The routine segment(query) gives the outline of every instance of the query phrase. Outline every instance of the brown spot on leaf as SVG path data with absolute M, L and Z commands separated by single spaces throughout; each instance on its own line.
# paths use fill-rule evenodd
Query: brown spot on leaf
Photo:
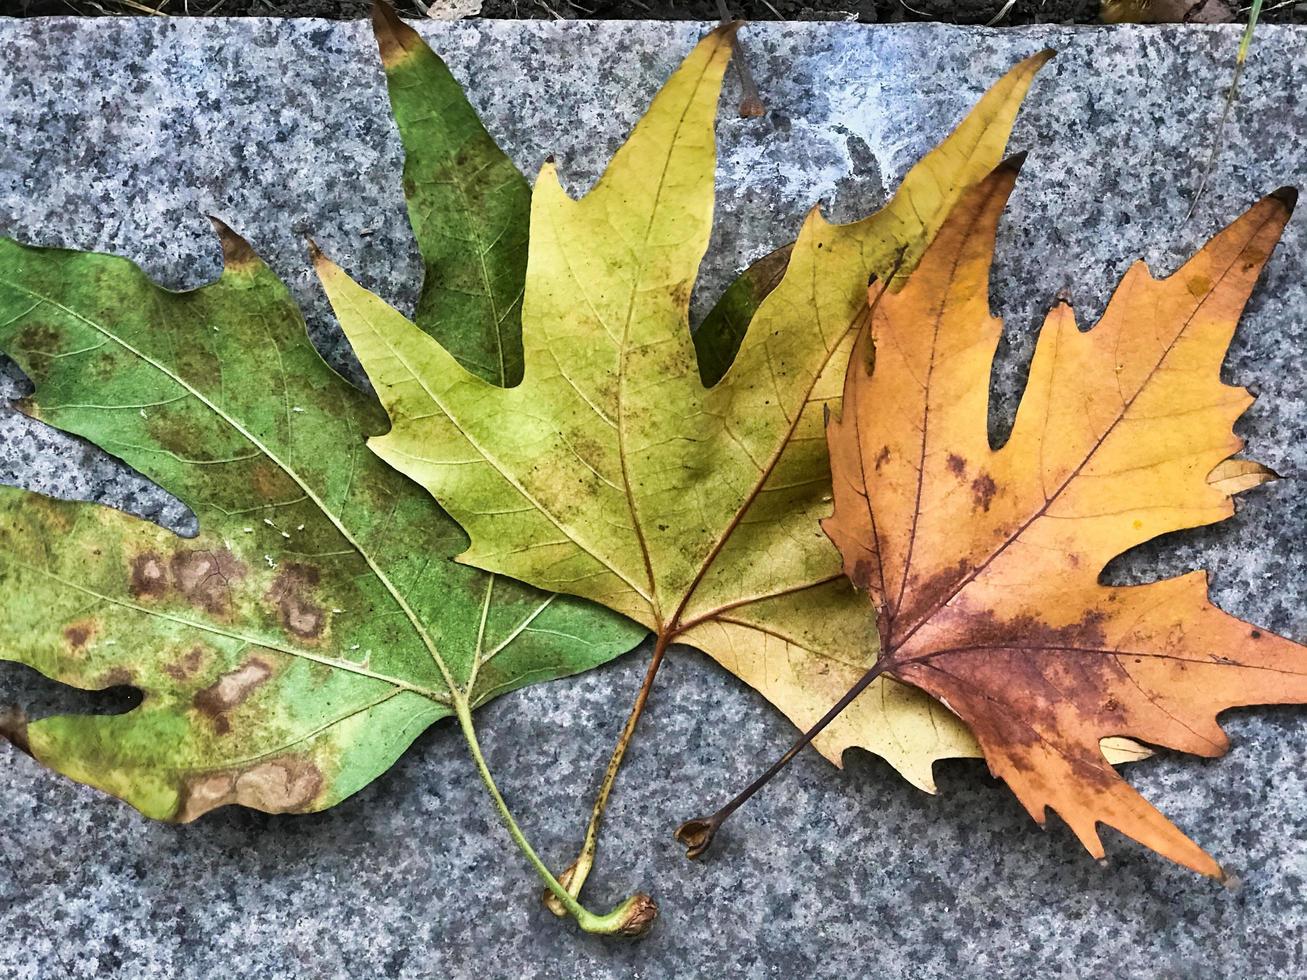
M 134 684 L 135 680 L 133 673 L 125 667 L 117 666 L 102 675 L 98 680 L 99 689 L 107 689 L 115 687 L 130 686 Z
M 884 445 L 874 459 L 874 468 L 878 472 L 882 467 L 890 458 L 890 449 Z
M 289 487 L 288 479 L 283 471 L 265 459 L 255 461 L 249 471 L 249 481 L 254 492 L 263 500 L 273 501 L 286 498 Z
M 992 501 L 997 491 L 997 487 L 992 477 L 987 473 L 981 473 L 972 481 L 971 486 L 973 498 L 976 507 L 984 512 L 988 512 Z
M 886 610 L 894 620 L 906 623 L 916 622 L 922 612 L 944 604 L 956 589 L 958 584 L 970 570 L 969 565 L 964 559 L 923 579 L 915 579 L 904 593 L 905 605 L 899 608 L 893 608 Z
M 281 623 L 288 632 L 303 639 L 319 639 L 325 630 L 326 617 L 324 608 L 312 600 L 310 592 L 320 581 L 320 573 L 316 567 L 295 563 L 284 566 L 267 593 L 268 600 L 276 605 Z
M 63 631 L 64 636 L 71 650 L 75 653 L 82 652 L 94 636 L 97 630 L 97 624 L 93 621 L 87 620 L 67 625 Z
M 45 372 L 52 357 L 60 353 L 62 346 L 59 333 L 46 323 L 36 322 L 23 327 L 14 338 L 11 349 L 15 354 L 27 367 L 30 373 L 38 380 Z
M 231 729 L 227 713 L 245 701 L 255 689 L 267 681 L 272 674 L 272 667 L 261 658 L 254 657 L 236 669 L 225 674 L 213 684 L 196 693 L 193 699 L 195 708 L 210 718 L 219 734 L 225 734 Z
M 1256 629 L 1252 629 L 1249 634 L 1251 639 L 1257 640 L 1262 637 L 1261 631 Z
M 693 285 L 691 280 L 683 280 L 673 286 L 670 292 L 670 298 L 674 307 L 678 309 L 683 309 L 688 307 L 689 302 Z
M 191 604 L 213 614 L 219 614 L 229 610 L 231 603 L 231 583 L 244 575 L 244 567 L 228 549 L 205 549 L 192 551 L 179 551 L 171 558 L 170 567 L 174 586 Z
M 184 681 L 192 677 L 198 672 L 204 661 L 206 650 L 202 647 L 196 646 L 178 660 L 164 665 L 162 669 L 167 675 L 179 681 Z
M 309 810 L 323 789 L 323 777 L 316 764 L 304 756 L 290 755 L 259 763 L 247 768 L 198 776 L 188 782 L 183 791 L 176 818 L 180 822 L 189 822 L 212 810 L 225 805 L 236 804 L 271 813 L 305 812 Z
M 131 562 L 129 577 L 129 592 L 135 598 L 145 598 L 156 599 L 162 597 L 167 592 L 167 580 L 165 567 L 161 558 L 156 552 L 148 551 L 135 556 Z
M 1015 649 L 1038 649 L 1052 647 L 1098 648 L 1106 644 L 1104 625 L 1107 615 L 1100 610 L 1087 610 L 1078 621 L 1067 625 L 1053 626 L 1030 615 L 1022 615 L 1005 622 L 991 616 L 971 618 L 972 628 L 967 632 L 972 642 L 997 645 L 1007 641 Z
M 859 559 L 855 564 L 849 575 L 852 584 L 860 591 L 868 591 L 871 583 L 872 564 L 869 559 Z
M 947 466 L 950 472 L 956 477 L 961 478 L 964 476 L 966 468 L 966 462 L 960 455 L 950 453 L 947 459 Z
M 1193 297 L 1200 298 L 1204 296 L 1210 292 L 1212 288 L 1212 282 L 1210 278 L 1204 275 L 1196 275 L 1189 278 L 1186 282 L 1186 288 Z

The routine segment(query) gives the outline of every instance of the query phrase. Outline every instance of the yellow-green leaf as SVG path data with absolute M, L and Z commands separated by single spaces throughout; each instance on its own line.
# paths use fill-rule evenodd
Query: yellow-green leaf
M 592 191 L 576 202 L 559 187 L 553 164 L 545 165 L 535 186 L 523 321 L 525 374 L 517 387 L 501 389 L 467 372 L 435 341 L 323 257 L 317 267 L 338 316 L 393 421 L 392 431 L 370 442 L 377 454 L 430 489 L 473 538 L 460 560 L 547 588 L 592 598 L 650 627 L 662 640 L 694 644 L 763 693 L 801 727 L 813 722 L 875 659 L 875 622 L 852 592 L 817 522 L 830 511 L 830 475 L 822 429 L 822 410 L 836 402 L 854 330 L 864 313 L 867 279 L 900 273 L 914 263 L 962 189 L 997 164 L 1021 100 L 1047 53 L 1033 56 L 1003 78 L 952 136 L 914 168 L 887 209 L 852 225 L 831 225 L 814 212 L 804 225 L 782 280 L 761 303 L 730 369 L 716 386 L 705 388 L 687 322 L 687 303 L 711 230 L 715 157 L 713 121 L 733 30 L 723 27 L 705 38 L 668 82 Z M 919 786 L 931 788 L 934 759 L 977 753 L 970 735 L 947 711 L 899 686 L 883 685 L 865 695 L 817 745 L 834 762 L 854 743 L 881 754 Z

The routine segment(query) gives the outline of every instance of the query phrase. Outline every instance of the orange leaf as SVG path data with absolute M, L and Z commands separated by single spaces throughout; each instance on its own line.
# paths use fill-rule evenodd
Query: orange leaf
M 1105 823 L 1188 868 L 1220 878 L 1221 867 L 1127 784 L 1101 755 L 1100 740 L 1119 735 L 1212 758 L 1229 745 L 1215 715 L 1233 706 L 1307 701 L 1307 649 L 1230 616 L 1211 605 L 1203 571 L 1136 587 L 1100 585 L 1102 568 L 1119 553 L 1166 532 L 1219 522 L 1234 513 L 1231 495 L 1274 476 L 1256 464 L 1228 459 L 1243 447 L 1231 426 L 1252 400 L 1246 389 L 1221 383 L 1219 368 L 1244 305 L 1290 214 L 1295 196 L 1287 190 L 1265 197 L 1168 278 L 1155 280 L 1141 261 L 1129 270 L 1096 327 L 1082 333 L 1069 306 L 1060 303 L 1046 318 L 1011 436 L 1001 448 L 991 449 L 986 430 L 988 387 L 1002 322 L 989 314 L 988 283 L 997 223 L 1020 166 L 1010 162 L 997 170 L 959 203 L 907 285 L 898 295 L 872 290 L 872 316 L 847 372 L 842 417 L 828 428 L 834 479 L 834 515 L 824 523 L 856 585 L 869 591 L 879 611 L 884 672 L 936 696 L 972 728 L 990 765 L 1041 825 L 1049 806 L 1061 815 L 1092 855 L 1104 856 L 1096 825 Z

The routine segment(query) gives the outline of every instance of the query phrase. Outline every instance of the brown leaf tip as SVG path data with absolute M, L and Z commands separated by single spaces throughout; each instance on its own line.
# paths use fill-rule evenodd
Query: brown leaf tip
M 1299 193 L 1296 187 L 1290 185 L 1286 185 L 1272 192 L 1269 197 L 1278 201 L 1283 205 L 1290 214 L 1294 211 L 1298 199 Z
M 384 0 L 376 0 L 372 9 L 371 19 L 383 67 L 389 69 L 404 59 L 414 50 L 422 45 L 421 39 L 414 30 L 402 22 L 393 7 Z
M 219 239 L 222 251 L 224 269 L 230 271 L 243 271 L 262 266 L 261 260 L 248 241 L 238 234 L 221 219 L 213 215 L 208 215 L 209 219 Z
M 734 43 L 737 33 L 746 23 L 742 20 L 734 20 L 720 25 L 711 32 L 711 36 L 719 38 L 729 43 Z
M 1000 165 L 995 169 L 994 173 L 1009 173 L 1015 176 L 1020 173 L 1025 163 L 1028 156 L 1028 151 L 1020 151 L 1004 159 Z
M 16 706 L 5 706 L 0 708 L 0 739 L 7 740 L 22 752 L 32 756 L 28 734 L 28 720 L 23 710 Z

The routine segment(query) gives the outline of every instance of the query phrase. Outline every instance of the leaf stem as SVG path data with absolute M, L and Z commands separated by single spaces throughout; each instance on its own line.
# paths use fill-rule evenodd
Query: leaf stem
M 611 756 L 593 807 L 581 851 L 577 859 L 560 877 L 570 897 L 575 900 L 579 895 L 594 864 L 600 828 L 616 778 L 647 702 L 654 682 L 671 640 L 671 631 L 664 629 L 657 638 L 651 660 L 634 703 Z M 552 889 L 547 890 L 543 898 L 545 905 L 556 915 L 561 917 L 571 911 Z
M 805 747 L 819 734 L 873 682 L 881 675 L 890 663 L 888 658 L 882 656 L 828 712 L 796 740 L 786 752 L 765 772 L 714 814 L 706 818 L 695 818 L 682 823 L 676 831 L 676 838 L 687 847 L 687 858 L 696 859 L 708 850 L 718 829 L 727 818 L 773 778 Z
M 733 39 L 733 64 L 737 71 L 741 87 L 741 101 L 738 109 L 740 118 L 756 118 L 765 114 L 765 108 L 759 96 L 758 90 L 747 62 L 741 41 L 737 37 Z M 725 0 L 717 0 L 718 13 L 722 24 L 727 24 L 733 21 Z
M 1253 0 L 1246 25 L 1237 51 L 1235 67 L 1230 85 L 1228 89 L 1222 112 L 1210 149 L 1200 182 L 1185 218 L 1186 222 L 1192 217 L 1205 191 L 1214 168 L 1222 143 L 1223 134 L 1239 91 L 1240 83 L 1258 19 L 1261 12 L 1264 0 Z
M 638 936 L 647 931 L 657 914 L 657 907 L 647 895 L 638 892 L 605 916 L 592 913 L 578 902 L 553 875 L 532 847 L 516 821 L 496 784 L 485 760 L 472 721 L 470 704 L 460 695 L 454 698 L 455 713 L 468 747 L 482 779 L 512 839 L 541 877 L 552 894 L 584 931 L 598 934 Z

